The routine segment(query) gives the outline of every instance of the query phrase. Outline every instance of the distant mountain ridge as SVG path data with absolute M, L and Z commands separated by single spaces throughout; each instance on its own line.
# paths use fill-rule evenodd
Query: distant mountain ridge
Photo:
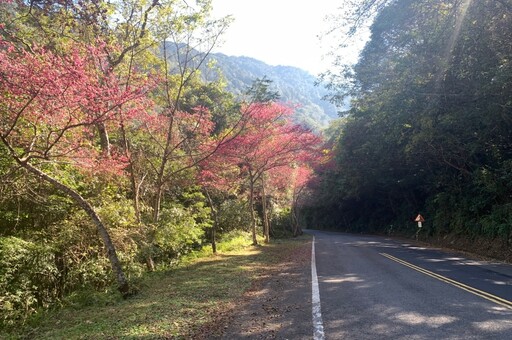
M 337 110 L 334 105 L 322 99 L 326 92 L 324 88 L 320 86 L 315 86 L 316 78 L 306 71 L 299 68 L 288 66 L 272 66 L 253 58 L 247 57 L 228 56 L 221 53 L 212 53 L 209 57 L 210 61 L 215 59 L 217 68 L 221 71 L 225 78 L 227 83 L 227 89 L 235 94 L 239 94 L 243 92 L 252 85 L 255 79 L 266 77 L 272 81 L 272 89 L 276 91 L 280 94 L 282 102 L 293 104 L 299 106 L 294 115 L 296 122 L 303 124 L 315 130 L 319 130 L 327 127 L 330 121 L 338 117 Z M 204 70 L 204 74 L 207 80 L 214 80 L 218 75 L 215 71 Z

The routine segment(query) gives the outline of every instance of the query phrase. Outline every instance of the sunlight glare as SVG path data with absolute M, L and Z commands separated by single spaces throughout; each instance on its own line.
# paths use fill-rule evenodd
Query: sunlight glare
M 402 322 L 407 324 L 414 325 L 424 324 L 435 328 L 447 324 L 455 322 L 457 318 L 450 316 L 446 315 L 430 316 L 425 316 L 415 312 L 409 312 L 407 313 L 400 313 L 395 316 L 396 319 Z

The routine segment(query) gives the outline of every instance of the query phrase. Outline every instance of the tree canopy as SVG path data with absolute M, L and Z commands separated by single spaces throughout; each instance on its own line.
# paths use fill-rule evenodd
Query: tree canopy
M 334 100 L 350 94 L 352 106 L 333 136 L 332 151 L 336 166 L 321 171 L 322 182 L 316 194 L 322 198 L 309 201 L 311 223 L 333 228 L 385 232 L 400 232 L 406 235 L 414 234 L 416 227 L 412 219 L 420 212 L 426 217 L 425 237 L 442 240 L 451 234 L 465 240 L 483 238 L 494 240 L 493 247 L 499 248 L 502 257 L 510 256 L 510 244 L 512 240 L 510 183 L 508 178 L 512 156 L 510 108 L 511 4 L 507 1 L 463 1 L 398 0 L 381 2 L 370 29 L 371 36 L 356 64 L 330 83 Z M 357 13 L 368 10 L 362 5 Z

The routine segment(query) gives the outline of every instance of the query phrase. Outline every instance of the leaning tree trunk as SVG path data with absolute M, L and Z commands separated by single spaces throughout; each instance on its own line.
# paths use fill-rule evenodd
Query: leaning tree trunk
M 49 183 L 69 196 L 83 209 L 92 220 L 96 226 L 106 248 L 111 267 L 116 277 L 119 292 L 126 298 L 130 293 L 130 287 L 116 253 L 115 247 L 105 226 L 98 215 L 92 207 L 79 193 L 28 163 L 20 160 L 16 159 L 21 166 L 30 172 Z

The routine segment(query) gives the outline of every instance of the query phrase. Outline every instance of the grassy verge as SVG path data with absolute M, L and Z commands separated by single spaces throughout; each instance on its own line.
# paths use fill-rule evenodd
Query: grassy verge
M 235 302 L 251 285 L 255 280 L 277 264 L 285 261 L 290 254 L 308 240 L 308 235 L 297 239 L 281 240 L 265 246 L 248 246 L 238 250 L 224 250 L 216 256 L 208 255 L 206 251 L 195 258 L 189 257 L 182 265 L 169 271 L 150 273 L 138 282 L 140 293 L 127 300 L 123 300 L 112 294 L 103 294 L 93 293 L 82 297 L 80 303 L 42 314 L 22 328 L 0 333 L 0 338 L 5 339 L 158 339 L 166 338 L 181 339 L 189 338 L 204 326 L 216 321 L 219 315 L 234 307 Z

